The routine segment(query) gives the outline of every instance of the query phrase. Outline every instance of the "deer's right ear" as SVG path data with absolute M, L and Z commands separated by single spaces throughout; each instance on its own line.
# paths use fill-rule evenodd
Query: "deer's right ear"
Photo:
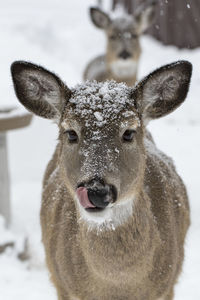
M 135 98 L 136 104 L 146 124 L 149 120 L 159 118 L 168 114 L 175 110 L 179 106 L 183 103 L 187 95 L 189 88 L 190 81 L 192 72 L 192 66 L 190 62 L 184 61 L 179 61 L 168 65 L 166 65 L 160 68 L 151 73 L 140 82 L 138 84 L 134 89 L 133 94 L 133 98 Z
M 97 28 L 106 29 L 108 27 L 111 21 L 108 15 L 99 9 L 100 8 L 91 7 L 90 9 L 90 13 L 91 19 L 95 26 L 99 27 Z
M 158 1 L 152 0 L 150 0 L 148 4 L 148 2 L 145 4 L 141 4 L 136 11 L 135 16 L 135 17 L 137 24 L 137 31 L 139 35 L 140 35 L 148 29 L 151 24 L 152 24 L 155 17 L 155 13 L 156 3 Z
M 22 61 L 17 61 L 12 64 L 11 68 L 11 72 L 15 90 L 16 95 L 20 102 L 30 111 L 39 116 L 50 119 L 58 120 L 60 117 L 60 113 L 64 103 L 65 103 L 67 97 L 70 98 L 70 91 L 64 84 L 56 75 L 41 67 L 37 65 L 30 63 Z

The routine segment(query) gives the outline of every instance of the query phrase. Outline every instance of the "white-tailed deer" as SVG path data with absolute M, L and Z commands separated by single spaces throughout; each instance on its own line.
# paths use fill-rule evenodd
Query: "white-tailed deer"
M 154 15 L 154 11 L 155 1 L 149 1 L 149 5 L 145 7 L 143 6 L 139 7 L 134 16 L 128 14 L 124 12 L 113 16 L 112 18 L 107 14 L 98 8 L 91 8 L 90 13 L 91 19 L 95 25 L 97 27 L 104 30 L 107 38 L 107 45 L 106 54 L 99 56 L 91 61 L 88 65 L 84 73 L 84 79 L 102 81 L 113 79 L 118 82 L 125 82 L 128 86 L 133 86 L 137 78 L 138 65 L 141 52 L 140 43 L 140 35 L 151 25 Z
M 134 88 L 130 88 L 126 84 L 109 81 L 103 83 L 94 81 L 79 85 L 70 90 L 56 75 L 39 66 L 25 62 L 15 62 L 11 68 L 16 94 L 19 100 L 29 111 L 48 119 L 56 120 L 59 128 L 59 139 L 54 155 L 48 166 L 44 177 L 41 216 L 42 233 L 48 267 L 60 300 L 70 300 L 74 299 L 85 300 L 173 300 L 173 288 L 181 270 L 184 253 L 184 240 L 189 224 L 189 208 L 186 190 L 182 181 L 177 174 L 172 160 L 158 150 L 146 132 L 145 125 L 147 121 L 164 116 L 176 109 L 184 100 L 188 91 L 192 68 L 191 64 L 185 61 L 181 61 L 160 68 L 149 75 Z

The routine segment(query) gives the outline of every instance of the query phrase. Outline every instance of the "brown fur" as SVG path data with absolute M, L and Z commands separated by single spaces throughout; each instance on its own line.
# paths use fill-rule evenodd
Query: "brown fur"
M 107 63 L 107 61 L 106 56 L 98 56 L 98 57 L 91 61 L 88 65 L 84 73 L 84 78 L 85 82 L 88 78 L 89 80 L 93 79 L 98 81 L 101 82 L 108 80 L 114 80 L 117 82 L 127 82 L 125 83 L 129 86 L 134 86 L 135 83 L 137 79 L 137 74 L 134 75 L 134 76 L 122 78 L 117 77 L 116 75 L 112 73 L 112 72 L 109 68 L 109 63 Z M 90 76 L 89 73 L 94 71 L 95 69 L 99 70 L 95 74 L 94 76 Z M 101 65 L 101 67 L 98 66 L 99 62 Z M 140 54 L 140 52 L 138 52 L 138 57 Z
M 189 208 L 186 190 L 182 181 L 177 174 L 172 161 L 156 148 L 149 133 L 147 133 L 144 125 L 145 119 L 154 118 L 169 113 L 184 101 L 188 90 L 191 73 L 191 65 L 186 62 L 180 62 L 163 67 L 146 77 L 134 90 L 127 89 L 133 107 L 129 107 L 134 113 L 132 118 L 125 120 L 130 124 L 137 124 L 134 141 L 130 144 L 124 144 L 118 138 L 118 132 L 120 124 L 123 120 L 121 111 L 114 122 L 110 116 L 107 126 L 100 128 L 104 135 L 97 145 L 94 165 L 91 157 L 91 175 L 82 173 L 81 166 L 85 161 L 81 156 L 81 148 L 84 143 L 80 134 L 78 144 L 69 147 L 63 128 L 67 123 L 81 125 L 81 134 L 85 136 L 87 143 L 88 134 L 97 129 L 93 123 L 93 113 L 88 117 L 92 122 L 92 127 L 85 128 L 85 120 L 79 115 L 70 114 L 70 109 L 75 108 L 68 99 L 77 96 L 77 90 L 66 93 L 67 88 L 63 87 L 66 95 L 64 100 L 65 106 L 60 113 L 59 124 L 60 129 L 59 142 L 52 159 L 49 163 L 44 177 L 41 216 L 42 233 L 47 263 L 51 276 L 52 281 L 57 289 L 59 300 L 172 300 L 174 286 L 181 271 L 184 253 L 184 242 L 189 223 Z M 117 226 L 100 230 L 96 228 L 89 228 L 87 221 L 81 218 L 81 213 L 75 195 L 77 183 L 101 171 L 107 183 L 114 182 L 118 190 L 118 198 L 115 204 L 120 204 L 123 200 L 124 195 L 133 201 L 133 210 L 131 215 Z M 23 103 L 34 94 L 35 90 L 31 83 L 34 77 L 38 77 L 32 64 L 27 65 L 22 62 L 17 62 L 11 68 L 17 96 L 21 102 L 21 91 L 24 86 L 24 77 L 27 81 L 24 87 L 30 86 L 23 93 Z M 40 67 L 40 76 L 39 85 L 36 90 L 41 89 L 40 101 L 48 101 L 42 92 L 48 88 L 52 91 L 58 91 L 54 73 L 50 82 L 50 73 Z M 105 168 L 99 163 L 109 166 L 109 160 L 104 149 L 110 149 L 117 169 Z M 49 97 L 55 97 L 48 92 L 49 104 L 55 111 L 55 105 Z M 119 154 L 115 158 L 114 151 L 118 146 Z M 89 139 L 89 148 L 93 141 Z M 58 82 L 58 86 L 62 87 L 62 83 Z M 30 108 L 28 100 L 26 107 Z
M 62 175 L 58 174 L 55 180 L 44 186 L 43 199 L 41 213 L 41 220 L 43 235 L 43 241 L 46 251 L 47 262 L 53 281 L 59 292 L 59 299 L 65 300 L 72 299 L 71 296 L 76 296 L 80 299 L 106 299 L 121 299 L 140 300 L 145 299 L 154 300 L 162 296 L 166 300 L 170 300 L 174 285 L 181 270 L 183 258 L 183 245 L 187 229 L 189 225 L 189 210 L 186 191 L 180 178 L 176 173 L 172 164 L 165 163 L 158 158 L 152 162 L 152 154 L 147 152 L 147 159 L 145 169 L 145 186 L 149 187 L 147 193 L 140 191 L 134 207 L 133 217 L 125 224 L 114 231 L 101 232 L 97 236 L 96 231 L 88 231 L 87 226 L 79 223 L 74 201 L 64 185 Z M 46 183 L 58 164 L 56 157 L 59 151 L 58 148 L 46 171 L 45 179 Z M 171 186 L 168 178 L 174 177 L 174 185 Z M 162 172 L 164 180 L 157 182 Z

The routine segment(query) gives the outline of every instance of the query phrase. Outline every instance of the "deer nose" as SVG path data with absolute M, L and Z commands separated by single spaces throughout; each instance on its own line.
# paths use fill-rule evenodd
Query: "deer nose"
M 91 189 L 92 188 L 88 189 L 88 197 L 90 201 L 95 207 L 100 208 L 105 208 L 109 203 L 109 196 L 108 198 L 109 190 L 106 188 L 95 188 Z
M 90 210 L 93 210 L 94 208 L 98 208 L 102 209 L 106 207 L 109 203 L 114 203 L 117 199 L 117 189 L 114 185 L 110 184 L 106 184 L 106 183 L 102 178 L 96 177 L 94 178 L 88 182 L 82 182 L 77 185 L 77 193 L 79 200 L 81 204 L 84 208 L 90 208 Z
M 131 55 L 128 51 L 124 50 L 119 54 L 119 55 L 120 58 L 125 59 L 129 59 L 127 58 L 131 57 Z

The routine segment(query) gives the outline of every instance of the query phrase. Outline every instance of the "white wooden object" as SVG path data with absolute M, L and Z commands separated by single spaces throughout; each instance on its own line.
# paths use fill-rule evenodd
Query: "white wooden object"
M 6 227 L 9 227 L 11 220 L 11 213 L 10 190 L 10 185 L 9 170 L 7 144 L 7 134 L 10 130 L 22 128 L 28 126 L 30 123 L 33 116 L 22 108 L 18 109 L 19 108 L 5 108 L 0 110 L 0 213 L 5 219 Z
M 4 216 L 6 222 L 6 226 L 8 227 L 10 223 L 11 216 L 10 203 L 10 182 L 8 166 L 8 162 L 7 145 L 7 139 L 6 132 L 0 132 L 0 214 Z

